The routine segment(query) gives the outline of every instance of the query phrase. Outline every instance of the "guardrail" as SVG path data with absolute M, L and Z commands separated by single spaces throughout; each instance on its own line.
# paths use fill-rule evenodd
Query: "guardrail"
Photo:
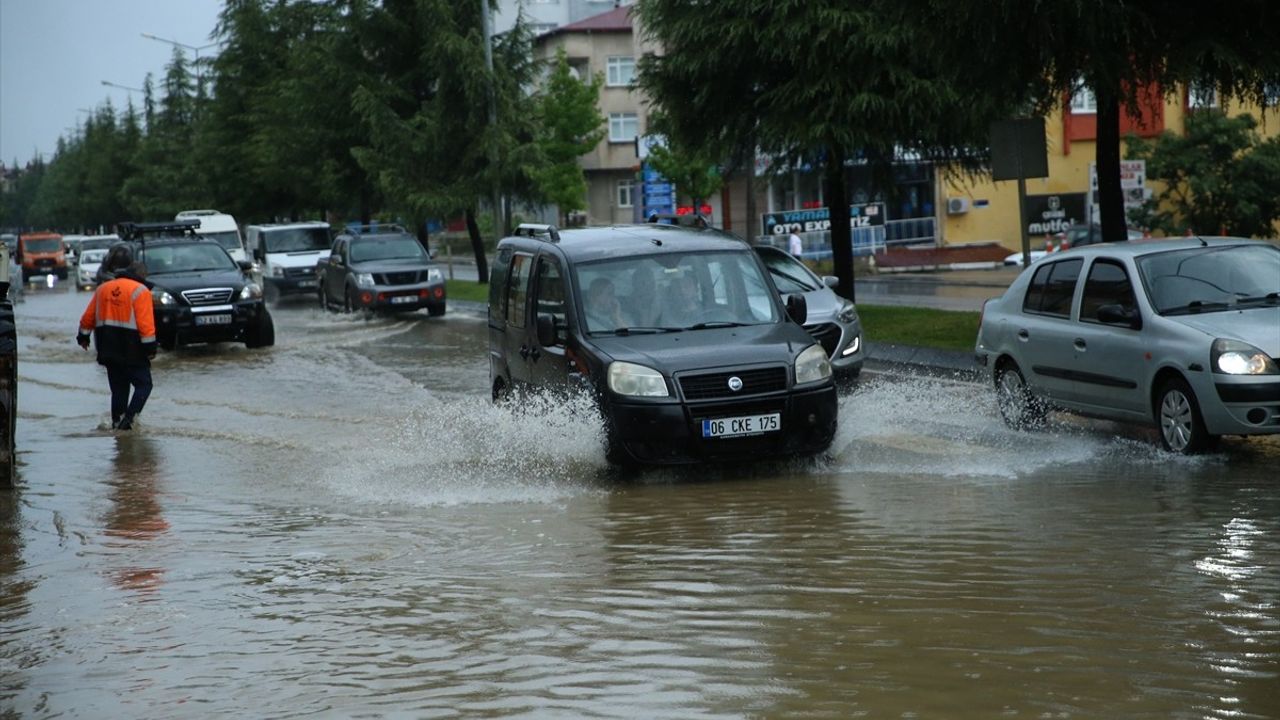
M 853 256 L 864 256 L 885 252 L 889 247 L 907 245 L 924 245 L 937 246 L 936 218 L 917 218 L 887 221 L 884 226 L 852 229 Z M 807 260 L 824 260 L 832 257 L 830 231 L 796 233 L 801 237 L 803 250 L 800 257 Z M 764 235 L 755 237 L 757 244 L 769 245 L 788 251 L 789 237 L 785 235 Z

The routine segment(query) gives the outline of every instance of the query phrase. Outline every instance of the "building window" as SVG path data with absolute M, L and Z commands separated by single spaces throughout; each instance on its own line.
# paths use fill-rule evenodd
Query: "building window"
M 1070 110 L 1072 114 L 1096 114 L 1097 110 L 1097 106 L 1096 97 L 1093 91 L 1082 83 L 1079 83 L 1071 98 Z
M 616 188 L 617 206 L 621 208 L 629 208 L 634 206 L 634 190 L 635 184 L 634 180 L 621 180 L 617 182 Z
M 1212 84 L 1193 82 L 1188 87 L 1188 107 L 1192 109 L 1218 108 L 1218 99 L 1216 89 Z
M 609 142 L 633 142 L 638 134 L 638 118 L 636 113 L 610 113 L 609 118 Z
M 635 59 L 631 56 L 617 56 L 607 58 L 607 86 L 628 86 L 634 83 L 635 71 Z

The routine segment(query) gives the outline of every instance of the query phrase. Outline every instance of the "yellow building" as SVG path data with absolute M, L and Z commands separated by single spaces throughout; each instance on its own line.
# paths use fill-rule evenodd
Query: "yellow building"
M 1092 95 L 1086 91 L 1075 95 L 1065 107 L 1045 118 L 1049 176 L 1026 179 L 1032 247 L 1043 245 L 1045 231 L 1055 232 L 1056 223 L 1089 223 L 1091 168 L 1096 159 L 1096 117 Z M 990 175 L 974 177 L 940 169 L 937 189 L 941 245 L 958 245 L 994 241 L 1014 251 L 1021 247 L 1016 181 L 991 182 Z M 1166 131 L 1185 133 L 1185 117 L 1202 108 L 1220 108 L 1215 92 L 1181 91 L 1166 97 L 1154 96 L 1144 107 L 1141 119 L 1122 112 L 1121 136 L 1131 131 L 1145 137 L 1155 137 Z M 1134 203 L 1161 191 L 1159 183 L 1145 180 L 1127 160 L 1122 138 L 1122 184 L 1139 187 L 1125 190 Z M 1261 111 L 1256 105 L 1227 100 L 1224 110 L 1231 115 L 1249 113 L 1260 119 Z M 1278 122 L 1259 123 L 1263 137 L 1280 134 Z

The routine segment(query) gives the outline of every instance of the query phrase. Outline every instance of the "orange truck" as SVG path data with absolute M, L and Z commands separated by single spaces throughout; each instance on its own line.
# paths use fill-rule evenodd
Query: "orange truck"
M 68 267 L 65 244 L 60 234 L 51 232 L 22 233 L 18 239 L 17 258 L 22 270 L 22 280 L 24 284 L 32 277 L 38 275 L 55 275 L 64 281 L 68 276 Z

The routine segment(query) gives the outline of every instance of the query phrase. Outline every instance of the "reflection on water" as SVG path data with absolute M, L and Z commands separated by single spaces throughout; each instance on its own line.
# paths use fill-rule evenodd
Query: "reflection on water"
M 511 411 L 487 403 L 483 321 L 465 316 L 360 320 L 293 306 L 276 311 L 279 344 L 266 354 L 222 346 L 162 356 L 143 431 L 126 437 L 97 431 L 104 390 L 97 367 L 66 351 L 75 311 L 37 295 L 24 304 L 22 481 L 0 513 L 0 702 L 23 717 L 791 717 L 1280 718 L 1280 485 L 1275 482 L 1280 442 L 1230 440 L 1224 453 L 1196 459 L 1170 458 L 1142 431 L 1068 419 L 1042 433 L 1013 433 L 1003 427 L 985 389 L 943 380 L 868 380 L 842 398 L 840 434 L 830 457 L 750 466 L 652 470 L 621 478 L 605 465 L 591 407 L 536 398 Z

